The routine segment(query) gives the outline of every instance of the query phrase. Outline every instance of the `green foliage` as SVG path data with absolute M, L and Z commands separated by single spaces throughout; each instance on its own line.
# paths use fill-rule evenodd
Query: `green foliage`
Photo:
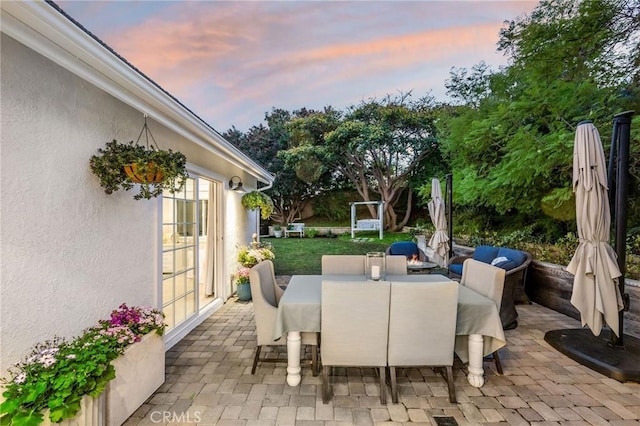
M 309 228 L 305 230 L 305 237 L 310 238 L 314 238 L 319 235 L 319 230 L 313 228 Z
M 349 223 L 350 217 L 350 207 L 349 203 L 360 199 L 352 191 L 348 191 L 343 189 L 339 189 L 324 193 L 315 198 L 313 205 L 314 216 L 324 218 L 331 222 L 338 223 L 342 222 Z
M 116 372 L 111 362 L 123 353 L 126 347 L 140 340 L 145 334 L 154 331 L 162 335 L 166 326 L 163 313 L 149 308 L 129 307 L 123 304 L 111 313 L 111 319 L 100 321 L 98 325 L 88 329 L 81 335 L 69 341 L 57 337 L 36 345 L 28 356 L 9 370 L 9 378 L 2 379 L 6 386 L 3 396 L 5 400 L 0 406 L 0 422 L 4 425 L 26 426 L 37 425 L 44 421 L 44 411 L 49 409 L 49 417 L 52 422 L 58 422 L 75 417 L 80 408 L 80 401 L 85 394 L 96 398 L 103 392 L 108 382 L 115 378 Z
M 325 135 L 324 153 L 327 159 L 341 175 L 345 175 L 362 197 L 364 201 L 381 200 L 385 202 L 385 226 L 390 230 L 398 230 L 409 221 L 412 206 L 413 188 L 409 188 L 407 184 L 417 175 L 424 176 L 425 159 L 430 156 L 441 158 L 436 133 L 433 99 L 426 97 L 413 101 L 409 92 L 395 97 L 388 96 L 381 100 L 364 101 L 352 108 L 337 128 Z M 396 209 L 405 211 L 404 217 L 399 218 Z
M 626 242 L 626 248 L 628 253 L 635 255 L 640 255 L 640 228 L 636 228 L 629 230 Z
M 501 32 L 500 48 L 509 55 L 511 65 L 491 74 L 482 63 L 469 73 L 465 70 L 454 70 L 447 86 L 451 96 L 467 104 L 443 110 L 445 114 L 438 123 L 442 141 L 443 154 L 452 164 L 454 179 L 454 198 L 456 205 L 477 208 L 481 217 L 496 214 L 514 218 L 524 215 L 531 222 L 540 223 L 550 217 L 557 221 L 571 223 L 575 216 L 571 183 L 573 142 L 576 124 L 583 119 L 592 119 L 600 131 L 606 153 L 611 134 L 611 117 L 618 112 L 638 108 L 640 101 L 637 83 L 640 79 L 639 67 L 629 67 L 629 46 L 638 46 L 634 41 L 640 33 L 639 9 L 627 0 L 597 0 L 590 2 L 567 0 L 541 1 L 533 13 L 508 24 Z M 639 144 L 632 142 L 630 200 L 638 193 L 639 164 L 635 160 Z M 638 141 L 638 132 L 633 130 L 631 140 Z M 631 202 L 631 209 L 640 208 Z
M 249 210 L 260 209 L 261 218 L 266 220 L 273 214 L 274 208 L 273 202 L 270 197 L 263 192 L 257 191 L 252 191 L 243 195 L 241 199 L 241 204 L 245 209 Z
M 114 140 L 107 143 L 105 148 L 98 149 L 99 154 L 90 158 L 90 170 L 100 179 L 100 184 L 108 195 L 121 189 L 127 191 L 131 190 L 135 185 L 139 183 L 139 193 L 135 195 L 134 199 L 138 200 L 143 198 L 148 199 L 159 196 L 165 191 L 173 193 L 181 190 L 184 186 L 188 177 L 186 169 L 186 158 L 182 153 L 178 152 L 160 150 L 153 146 L 146 148 L 133 141 L 123 144 Z M 163 176 L 161 181 L 157 183 L 144 182 L 140 183 L 134 182 L 125 171 L 125 166 L 137 163 L 138 175 L 145 177 L 160 172 Z

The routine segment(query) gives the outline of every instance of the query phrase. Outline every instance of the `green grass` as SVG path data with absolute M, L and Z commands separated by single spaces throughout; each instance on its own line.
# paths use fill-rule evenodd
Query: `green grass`
M 294 237 L 288 238 L 263 238 L 262 242 L 267 242 L 272 244 L 275 255 L 274 264 L 276 275 L 317 274 L 321 274 L 321 256 L 325 254 L 365 254 L 369 252 L 384 251 L 393 242 L 413 239 L 408 233 L 386 233 L 381 241 L 377 232 L 359 232 L 355 234 L 356 239 L 352 241 L 349 234 L 340 235 L 336 238 L 298 238 Z

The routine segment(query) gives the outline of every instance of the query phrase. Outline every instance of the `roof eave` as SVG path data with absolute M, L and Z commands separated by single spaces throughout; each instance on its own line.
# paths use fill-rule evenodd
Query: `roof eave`
M 208 150 L 227 159 L 231 163 L 268 185 L 273 184 L 274 176 L 223 138 L 219 133 L 146 76 L 111 51 L 90 34 L 60 12 L 53 5 L 39 1 L 28 2 L 10 1 L 1 3 L 0 30 L 68 70 L 136 109 L 147 114 L 161 124 Z

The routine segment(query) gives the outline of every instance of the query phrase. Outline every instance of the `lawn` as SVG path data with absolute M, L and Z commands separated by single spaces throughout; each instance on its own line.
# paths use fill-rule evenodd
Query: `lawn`
M 318 237 L 314 238 L 262 238 L 262 243 L 271 243 L 275 254 L 274 265 L 276 275 L 315 274 L 321 274 L 321 256 L 325 254 L 365 254 L 369 252 L 384 251 L 393 242 L 413 239 L 408 233 L 385 233 L 384 239 L 380 240 L 377 232 L 360 232 L 355 235 L 357 239 L 351 240 L 349 233 L 333 238 Z

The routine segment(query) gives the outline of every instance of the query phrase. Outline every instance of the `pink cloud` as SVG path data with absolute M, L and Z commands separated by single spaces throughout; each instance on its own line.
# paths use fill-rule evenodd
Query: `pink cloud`
M 296 104 L 300 107 L 325 100 L 337 107 L 344 107 L 343 101 L 353 103 L 373 92 L 377 96 L 402 90 L 441 91 L 450 67 L 469 67 L 483 59 L 490 63 L 505 63 L 495 52 L 498 33 L 503 21 L 524 8 L 522 4 L 511 2 L 498 2 L 501 12 L 493 14 L 506 18 L 480 19 L 474 24 L 465 24 L 464 14 L 449 2 L 434 2 L 430 4 L 439 15 L 427 16 L 426 3 L 347 2 L 342 5 L 366 4 L 367 7 L 344 8 L 328 17 L 323 15 L 327 5 L 316 2 L 186 2 L 168 8 L 136 25 L 105 36 L 105 41 L 137 67 L 205 118 L 236 109 L 240 115 L 259 107 L 261 113 L 252 121 L 255 125 L 272 106 Z M 485 5 L 467 1 L 463 6 L 480 14 Z M 432 74 L 435 69 L 440 71 L 439 87 L 431 87 L 438 79 Z M 415 15 L 420 6 L 425 8 L 424 19 Z M 443 25 L 450 20 L 456 25 Z

